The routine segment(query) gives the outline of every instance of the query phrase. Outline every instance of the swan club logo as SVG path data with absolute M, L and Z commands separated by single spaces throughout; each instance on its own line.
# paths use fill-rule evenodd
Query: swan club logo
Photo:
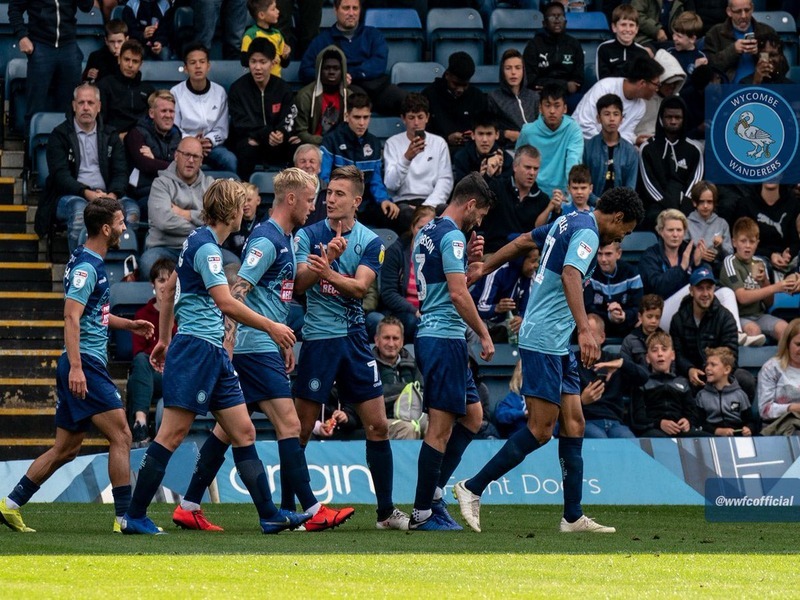
M 708 87 L 706 102 L 706 118 L 710 125 L 711 136 L 707 136 L 705 158 L 708 178 L 719 183 L 754 183 L 774 181 L 785 183 L 800 183 L 800 165 L 797 160 L 800 104 L 793 106 L 786 98 L 800 98 L 800 85 L 782 85 L 769 89 L 757 86 L 723 85 Z

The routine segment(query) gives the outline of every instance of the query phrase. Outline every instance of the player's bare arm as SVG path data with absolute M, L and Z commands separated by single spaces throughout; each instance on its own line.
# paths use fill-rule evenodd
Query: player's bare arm
M 525 255 L 533 249 L 537 247 L 530 232 L 520 235 L 497 251 L 484 262 L 476 262 L 470 264 L 468 270 L 467 285 L 473 284 L 480 278 L 493 272 L 506 263 L 517 258 Z
M 243 304 L 247 295 L 252 289 L 252 285 L 241 277 L 237 276 L 237 280 L 230 289 L 232 297 Z M 232 349 L 234 344 L 238 323 L 234 320 L 226 316 L 224 320 L 224 338 L 223 347 Z
M 320 256 L 309 254 L 307 258 L 308 269 L 312 271 L 319 279 L 323 279 L 330 283 L 341 294 L 354 298 L 361 299 L 365 297 L 376 276 L 373 270 L 363 265 L 358 267 L 354 277 L 346 277 L 330 268 L 330 260 L 325 247 L 320 245 Z
M 577 269 L 570 265 L 565 265 L 561 278 L 567 303 L 575 321 L 577 330 L 582 362 L 585 367 L 590 367 L 599 359 L 599 348 L 591 333 L 583 299 L 583 274 Z
M 86 390 L 86 379 L 82 367 L 82 362 L 80 354 L 80 320 L 85 308 L 83 304 L 69 298 L 65 300 L 64 313 L 64 338 L 66 351 L 70 366 L 69 378 L 68 380 L 70 392 L 80 398 L 85 398 Z
M 293 331 L 285 325 L 273 321 L 257 313 L 233 297 L 228 284 L 211 287 L 208 291 L 217 306 L 227 318 L 231 318 L 242 324 L 247 325 L 265 332 L 282 348 L 292 348 L 296 340 Z
M 493 358 L 494 352 L 494 346 L 487 328 L 485 324 L 480 317 L 468 289 L 465 279 L 461 273 L 447 273 L 446 276 L 450 299 L 457 312 L 470 328 L 477 333 L 481 341 L 482 350 L 481 356 L 485 361 L 489 361 Z

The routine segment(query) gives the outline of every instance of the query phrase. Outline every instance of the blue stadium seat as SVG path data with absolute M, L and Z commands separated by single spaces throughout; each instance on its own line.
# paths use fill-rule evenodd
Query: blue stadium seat
M 294 60 L 286 67 L 282 68 L 281 77 L 292 89 L 295 93 L 305 85 L 300 79 L 299 72 L 301 61 L 299 60 Z
M 800 64 L 798 49 L 799 44 L 797 28 L 795 19 L 789 12 L 783 11 L 769 11 L 765 12 L 754 12 L 753 16 L 758 22 L 769 25 L 773 28 L 782 40 L 784 44 L 784 52 L 790 66 L 796 65 Z
M 111 261 L 124 261 L 128 256 L 133 255 L 138 259 L 139 255 L 139 249 L 136 234 L 133 230 L 126 230 L 121 237 L 118 248 L 114 249 L 109 249 L 104 260 Z
M 232 83 L 238 79 L 244 74 L 249 72 L 247 68 L 243 67 L 239 60 L 218 60 L 211 62 L 211 69 L 209 73 L 209 79 L 223 87 L 227 93 Z
M 770 314 L 788 321 L 800 316 L 800 295 L 792 295 L 780 292 L 774 295 L 773 303 L 769 310 Z
M 795 83 L 800 83 L 800 65 L 796 65 L 791 67 L 787 75 L 788 78 Z
M 78 10 L 76 16 L 77 25 L 76 30 L 77 42 L 83 54 L 83 61 L 87 60 L 90 53 L 102 47 L 104 43 L 105 34 L 103 16 L 99 8 L 93 8 L 88 14 Z
M 597 76 L 595 59 L 595 55 L 590 56 L 586 54 L 585 58 L 584 69 L 584 80 L 582 90 L 586 91 L 597 82 Z
M 28 157 L 32 178 L 38 190 L 44 190 L 45 184 L 49 171 L 46 159 L 46 150 L 49 137 L 54 128 L 65 120 L 65 114 L 53 112 L 49 113 L 37 113 L 32 116 L 29 132 Z M 29 186 L 27 178 L 23 178 L 23 197 L 26 201 Z
M 185 80 L 184 64 L 183 61 L 174 60 L 172 61 L 144 61 L 141 66 L 142 80 L 150 83 L 157 89 L 170 89 L 176 84 Z
M 743 346 L 738 348 L 738 366 L 749 371 L 756 377 L 760 369 L 766 361 L 775 356 L 777 350 L 777 346 L 747 347 Z
M 15 58 L 25 58 L 25 55 L 18 49 L 18 41 L 15 36 L 8 17 L 8 4 L 3 2 L 0 6 L 0 73 L 4 73 L 7 65 L 9 61 Z
M 493 49 L 494 62 L 498 63 L 504 51 L 510 48 L 515 48 L 522 52 L 527 43 L 532 40 L 536 32 L 543 28 L 543 16 L 540 11 L 532 9 L 513 9 L 497 8 L 492 13 L 490 19 L 489 33 Z
M 240 181 L 238 174 L 231 171 L 225 171 L 209 170 L 203 169 L 203 173 L 209 177 L 216 179 L 232 179 L 236 181 Z
M 262 199 L 262 203 L 266 205 L 271 205 L 274 199 L 274 178 L 278 171 L 255 171 L 250 177 L 249 182 L 257 186 Z
M 487 94 L 494 90 L 499 88 L 500 69 L 498 65 L 477 65 L 475 73 L 470 83 L 477 86 Z
M 645 250 L 657 243 L 658 239 L 655 233 L 648 231 L 634 231 L 623 239 L 621 246 L 623 259 L 631 264 L 636 265 L 640 259 Z
M 27 58 L 14 58 L 7 63 L 5 71 L 5 100 L 8 104 L 7 123 L 6 132 L 20 137 L 24 135 L 25 125 L 26 100 Z
M 594 40 L 605 41 L 613 37 L 606 15 L 602 12 L 598 11 L 592 12 L 571 12 L 567 13 L 567 33 L 582 41 L 587 40 Z
M 398 238 L 397 233 L 389 229 L 383 228 L 371 228 L 374 233 L 378 235 L 382 242 L 385 247 L 387 248 L 393 244 Z
M 369 132 L 381 140 L 382 145 L 389 137 L 405 131 L 405 126 L 399 117 L 373 117 L 370 119 Z
M 425 41 L 421 23 L 417 11 L 413 9 L 402 8 L 394 9 L 370 9 L 366 11 L 364 25 L 380 28 L 387 42 L 388 50 L 387 74 L 395 62 L 414 62 L 422 60 Z
M 395 84 L 409 92 L 420 92 L 437 78 L 443 76 L 445 68 L 442 64 L 435 62 L 416 62 L 412 63 L 400 62 L 393 65 L 391 72 L 391 83 Z
M 322 8 L 322 12 L 320 25 L 320 29 L 327 28 L 332 26 L 336 23 L 336 19 L 335 12 L 332 6 L 327 6 Z
M 428 46 L 433 60 L 442 64 L 447 64 L 449 56 L 454 52 L 461 51 L 468 52 L 478 66 L 483 64 L 486 44 L 486 35 L 480 14 L 475 9 L 431 9 L 428 14 L 427 21 L 427 34 Z
M 111 285 L 109 302 L 111 314 L 126 318 L 132 318 L 137 310 L 153 297 L 153 286 L 148 282 L 119 282 Z M 111 357 L 117 361 L 132 361 L 132 335 L 130 331 L 110 329 Z

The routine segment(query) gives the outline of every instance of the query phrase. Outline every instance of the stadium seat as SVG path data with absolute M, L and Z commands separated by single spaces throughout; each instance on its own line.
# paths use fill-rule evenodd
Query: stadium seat
M 301 81 L 299 76 L 300 60 L 294 60 L 286 67 L 282 68 L 281 77 L 292 89 L 295 93 L 305 85 Z
M 414 62 L 422 60 L 425 40 L 420 19 L 416 10 L 407 8 L 370 9 L 366 11 L 364 25 L 380 28 L 387 42 L 388 50 L 387 74 L 395 62 Z
M 532 9 L 514 9 L 498 8 L 493 11 L 490 18 L 489 33 L 493 49 L 494 62 L 498 63 L 504 51 L 511 47 L 523 52 L 525 46 L 543 26 L 543 16 L 540 11 Z
M 486 45 L 486 34 L 480 14 L 474 9 L 466 8 L 464 9 L 431 9 L 428 14 L 426 27 L 428 46 L 433 60 L 442 64 L 447 64 L 449 56 L 453 53 L 459 51 L 467 52 L 473 59 L 476 65 L 483 65 Z
M 571 12 L 567 13 L 567 33 L 580 40 L 581 42 L 591 40 L 605 41 L 613 37 L 606 15 L 602 12 L 598 11 L 592 12 Z
M 262 203 L 266 205 L 271 205 L 274 198 L 274 178 L 278 171 L 255 171 L 250 177 L 249 182 L 257 186 L 262 199 Z
M 748 371 L 757 377 L 759 371 L 766 361 L 775 356 L 777 350 L 777 346 L 747 347 L 743 346 L 738 348 L 738 366 Z
M 173 37 L 176 47 L 172 48 L 176 59 L 183 59 L 183 47 L 195 39 L 195 23 L 194 12 L 192 8 L 188 6 L 177 7 L 174 13 L 173 26 Z
M 123 261 L 133 254 L 138 260 L 139 252 L 139 248 L 137 240 L 136 232 L 132 230 L 126 230 L 121 236 L 118 248 L 113 249 L 109 249 L 104 260 L 111 261 Z
M 782 292 L 774 294 L 773 304 L 769 309 L 769 313 L 774 316 L 789 321 L 800 316 L 800 295 L 792 295 Z
M 7 104 L 6 133 L 22 137 L 25 130 L 26 96 L 27 58 L 14 58 L 7 63 L 5 71 L 5 100 Z
M 152 285 L 148 282 L 121 282 L 110 285 L 110 295 L 109 304 L 110 312 L 116 316 L 132 319 L 136 311 L 150 300 L 154 294 Z M 133 357 L 132 352 L 132 333 L 126 330 L 110 329 L 111 356 L 113 360 L 123 362 L 131 361 Z
M 0 73 L 5 73 L 6 66 L 9 61 L 15 58 L 25 58 L 25 55 L 18 49 L 18 41 L 11 27 L 8 15 L 8 4 L 3 2 L 0 6 Z
M 383 228 L 372 228 L 372 231 L 378 235 L 382 241 L 384 246 L 387 248 L 393 244 L 398 238 L 397 233 L 389 229 Z
M 170 89 L 176 84 L 185 80 L 184 64 L 183 61 L 173 60 L 175 61 L 144 61 L 141 66 L 142 80 L 150 83 L 157 89 Z
M 389 137 L 405 131 L 405 126 L 399 117 L 373 117 L 370 119 L 369 132 L 381 140 L 382 145 Z
M 470 83 L 477 86 L 487 94 L 494 90 L 498 89 L 500 85 L 499 79 L 500 75 L 500 69 L 498 65 L 477 65 L 475 73 Z
M 584 73 L 584 80 L 582 88 L 583 91 L 588 91 L 589 88 L 597 82 L 597 75 L 595 59 L 595 55 L 590 56 L 585 54 Z
M 326 6 L 322 8 L 321 20 L 320 25 L 320 29 L 327 28 L 333 26 L 336 22 L 336 18 L 334 9 L 330 6 Z
M 49 112 L 51 113 L 37 113 L 32 116 L 29 132 L 28 155 L 29 170 L 23 178 L 23 200 L 27 201 L 29 181 L 31 178 L 35 184 L 37 190 L 44 190 L 47 177 L 49 173 L 46 157 L 46 150 L 49 137 L 54 128 L 65 120 L 65 115 L 61 113 Z
M 442 64 L 435 62 L 417 62 L 413 63 L 401 62 L 393 65 L 391 72 L 391 83 L 395 84 L 409 92 L 420 92 L 437 78 L 443 76 L 445 68 Z
M 93 8 L 88 14 L 78 10 L 76 14 L 76 36 L 78 45 L 82 52 L 84 61 L 88 59 L 89 54 L 100 48 L 104 45 L 104 37 L 105 35 L 103 17 L 102 13 L 99 8 Z
M 796 65 L 791 67 L 787 75 L 787 77 L 795 83 L 800 83 L 800 65 Z
M 657 243 L 658 239 L 655 233 L 648 231 L 635 231 L 623 238 L 621 245 L 623 259 L 633 265 L 637 264 L 645 250 Z
M 231 84 L 245 74 L 249 72 L 247 68 L 243 67 L 239 60 L 219 60 L 211 62 L 211 69 L 209 72 L 209 79 L 223 87 L 227 93 L 229 91 Z
M 236 181 L 240 181 L 240 178 L 237 173 L 230 171 L 225 171 L 209 170 L 203 169 L 203 173 L 209 177 L 216 179 L 232 179 Z
M 753 17 L 758 22 L 769 25 L 774 29 L 784 43 L 784 53 L 790 66 L 796 65 L 800 64 L 798 53 L 798 46 L 800 42 L 798 38 L 797 26 L 794 18 L 789 12 L 783 11 L 768 11 L 766 12 L 754 12 Z
M 481 347 L 478 343 L 472 347 L 470 354 L 475 357 L 478 365 L 478 378 L 488 387 L 490 399 L 490 413 L 493 413 L 496 406 L 509 392 L 509 384 L 517 363 L 520 358 L 518 348 L 507 344 L 500 343 L 495 345 L 495 354 L 491 362 L 487 362 L 480 358 Z

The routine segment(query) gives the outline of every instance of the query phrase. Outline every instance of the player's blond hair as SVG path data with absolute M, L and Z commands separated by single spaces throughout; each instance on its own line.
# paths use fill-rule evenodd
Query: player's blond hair
M 308 188 L 312 188 L 316 190 L 318 183 L 318 178 L 296 167 L 285 168 L 274 177 L 274 189 L 275 193 L 274 204 L 282 203 L 289 192 L 298 192 Z
M 203 196 L 203 219 L 206 224 L 213 225 L 220 223 L 229 224 L 244 204 L 246 196 L 245 188 L 241 183 L 231 179 L 218 179 L 213 182 Z

